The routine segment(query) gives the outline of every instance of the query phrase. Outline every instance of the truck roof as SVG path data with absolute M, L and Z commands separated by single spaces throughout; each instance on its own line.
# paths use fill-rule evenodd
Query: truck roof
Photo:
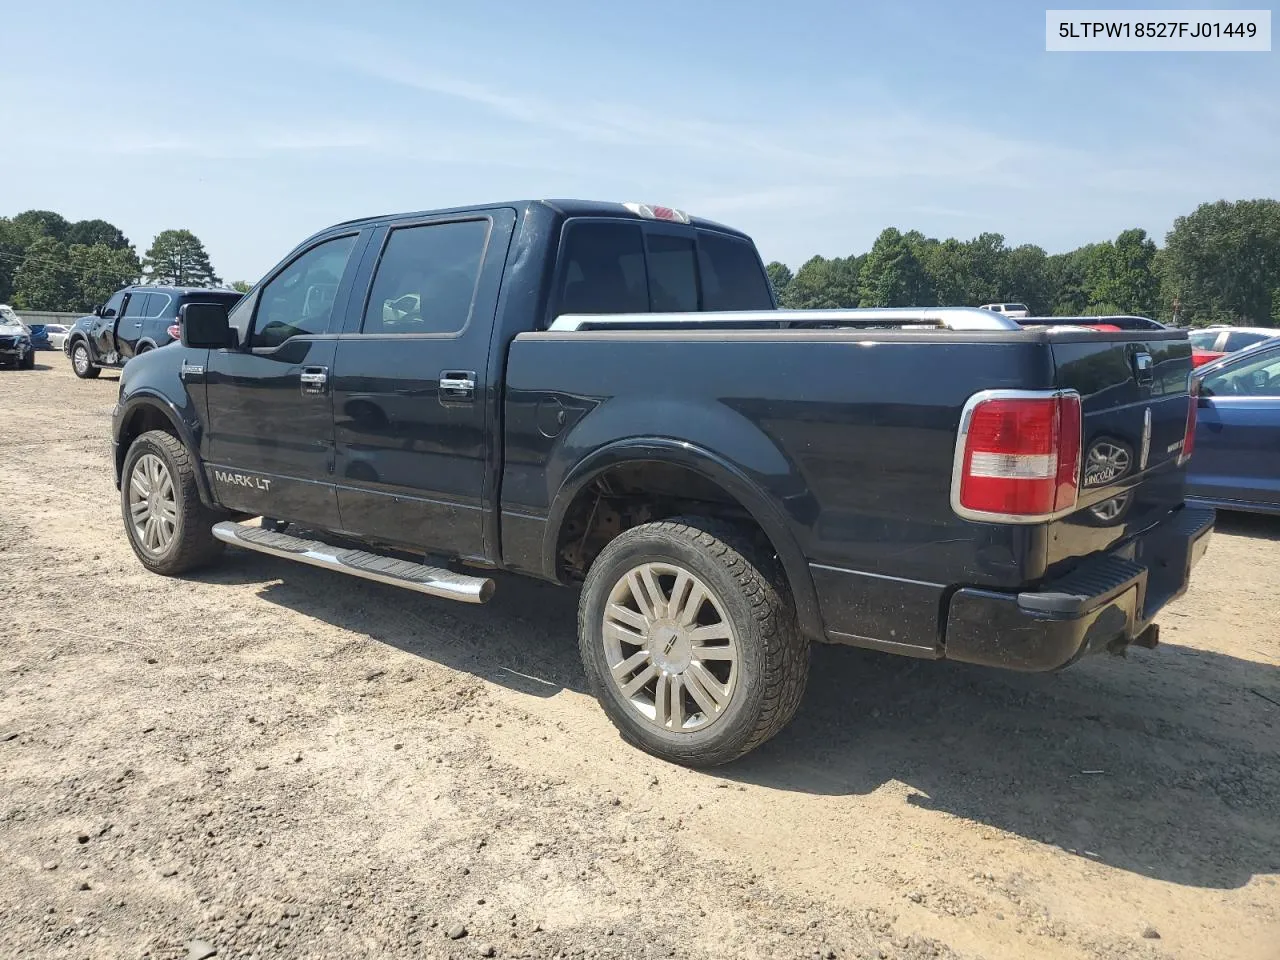
M 338 227 L 358 225 L 389 220 L 411 219 L 502 208 L 522 209 L 536 205 L 543 206 L 565 217 L 592 216 L 642 220 L 647 219 L 628 207 L 624 202 L 596 201 L 573 199 L 531 199 L 515 201 L 498 202 L 369 216 L 345 221 L 326 228 L 320 234 Z M 688 221 L 691 226 L 708 228 L 748 239 L 747 233 L 709 219 L 689 215 Z

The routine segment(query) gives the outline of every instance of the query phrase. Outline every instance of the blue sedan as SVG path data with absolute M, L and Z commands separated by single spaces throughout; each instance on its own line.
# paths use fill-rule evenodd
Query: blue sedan
M 1221 509 L 1280 514 L 1280 340 L 1268 341 L 1197 369 L 1201 395 L 1193 453 L 1188 465 L 1187 502 Z

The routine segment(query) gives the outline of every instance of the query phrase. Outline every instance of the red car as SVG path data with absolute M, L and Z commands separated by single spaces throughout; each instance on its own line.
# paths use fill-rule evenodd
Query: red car
M 1251 327 L 1211 326 L 1200 330 L 1191 331 L 1188 336 L 1193 348 L 1192 363 L 1194 368 L 1202 366 L 1226 355 L 1279 335 L 1280 329 Z

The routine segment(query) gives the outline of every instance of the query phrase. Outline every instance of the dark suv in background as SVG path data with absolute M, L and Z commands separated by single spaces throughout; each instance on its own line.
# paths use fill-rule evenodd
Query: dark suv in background
M 137 285 L 119 290 L 92 315 L 77 320 L 64 343 L 64 351 L 71 361 L 73 370 L 79 378 L 95 378 L 103 367 L 120 367 L 132 357 L 179 339 L 178 320 L 180 307 L 189 303 L 215 303 L 223 305 L 229 310 L 243 295 L 233 290 L 149 285 Z

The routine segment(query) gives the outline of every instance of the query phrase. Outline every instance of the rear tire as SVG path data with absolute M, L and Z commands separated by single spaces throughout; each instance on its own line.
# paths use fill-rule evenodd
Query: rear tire
M 171 434 L 154 429 L 139 436 L 128 449 L 121 475 L 121 509 L 126 532 L 136 556 L 149 570 L 163 575 L 174 576 L 210 563 L 223 552 L 225 544 L 214 537 L 210 528 L 225 516 L 222 512 L 207 508 L 200 500 L 193 461 L 185 446 Z
M 687 517 L 635 526 L 610 542 L 595 560 L 586 579 L 579 607 L 580 652 L 591 690 L 626 741 L 667 761 L 695 767 L 715 766 L 739 758 L 777 734 L 792 718 L 801 701 L 808 675 L 809 645 L 797 626 L 792 600 L 781 571 L 771 553 L 734 526 L 705 518 Z
M 86 343 L 81 339 L 73 344 L 70 351 L 70 357 L 73 371 L 78 378 L 85 379 L 91 379 L 96 378 L 100 375 L 101 369 L 93 364 L 89 350 Z

